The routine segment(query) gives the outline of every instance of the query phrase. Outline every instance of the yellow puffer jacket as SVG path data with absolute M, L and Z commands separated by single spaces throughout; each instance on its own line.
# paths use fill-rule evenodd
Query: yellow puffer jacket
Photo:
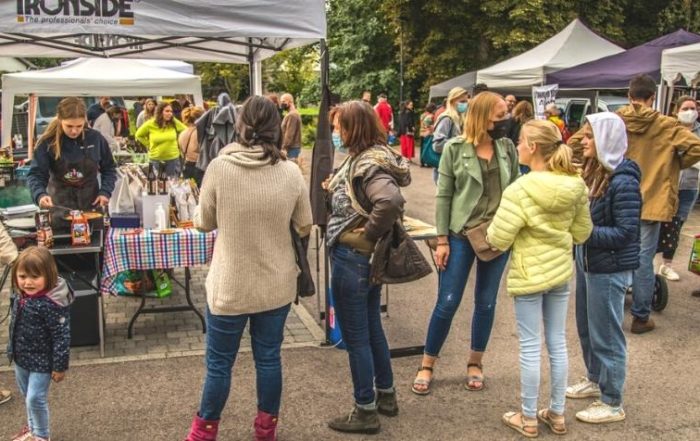
M 508 293 L 512 296 L 538 293 L 562 285 L 571 279 L 573 272 L 572 248 L 574 244 L 580 244 L 586 241 L 592 230 L 586 184 L 581 177 L 551 172 L 530 172 L 517 180 L 504 191 L 499 208 L 488 230 L 487 239 L 494 247 L 504 251 L 513 246 L 507 282 Z

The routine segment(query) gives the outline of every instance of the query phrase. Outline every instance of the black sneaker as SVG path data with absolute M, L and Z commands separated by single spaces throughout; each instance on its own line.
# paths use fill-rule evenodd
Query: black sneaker
M 385 392 L 377 391 L 377 410 L 380 414 L 391 417 L 398 415 L 399 411 L 396 396 L 396 392 Z
M 332 420 L 327 425 L 332 429 L 340 432 L 353 433 L 375 434 L 379 432 L 380 426 L 377 409 L 371 410 L 367 410 L 354 406 L 349 415 L 339 417 Z

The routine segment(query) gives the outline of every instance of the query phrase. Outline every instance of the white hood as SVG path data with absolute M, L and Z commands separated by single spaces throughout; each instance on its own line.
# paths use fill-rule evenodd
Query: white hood
M 611 171 L 615 170 L 622 162 L 628 146 L 627 133 L 625 124 L 621 117 L 614 113 L 610 112 L 603 112 L 589 115 L 585 118 L 591 125 L 597 152 L 597 158 L 606 170 Z

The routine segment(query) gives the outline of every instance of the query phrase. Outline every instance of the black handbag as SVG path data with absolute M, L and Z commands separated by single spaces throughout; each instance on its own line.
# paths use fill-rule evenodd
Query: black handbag
M 307 256 L 309 236 L 301 238 L 290 222 L 290 229 L 293 247 L 295 252 L 297 264 L 300 270 L 300 271 L 297 277 L 297 299 L 294 303 L 298 303 L 298 297 L 309 297 L 314 295 L 316 291 L 314 280 L 313 280 Z
M 400 219 L 393 225 L 391 230 L 377 241 L 372 259 L 370 277 L 372 284 L 395 284 L 411 282 L 429 275 L 433 270 L 412 238 L 406 232 Z

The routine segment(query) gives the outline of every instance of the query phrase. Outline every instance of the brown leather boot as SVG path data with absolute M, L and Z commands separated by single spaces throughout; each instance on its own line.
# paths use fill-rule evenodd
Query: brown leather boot
M 655 324 L 653 320 L 650 316 L 646 321 L 644 321 L 636 317 L 633 320 L 631 327 L 631 332 L 634 334 L 641 334 L 649 332 L 655 329 Z

